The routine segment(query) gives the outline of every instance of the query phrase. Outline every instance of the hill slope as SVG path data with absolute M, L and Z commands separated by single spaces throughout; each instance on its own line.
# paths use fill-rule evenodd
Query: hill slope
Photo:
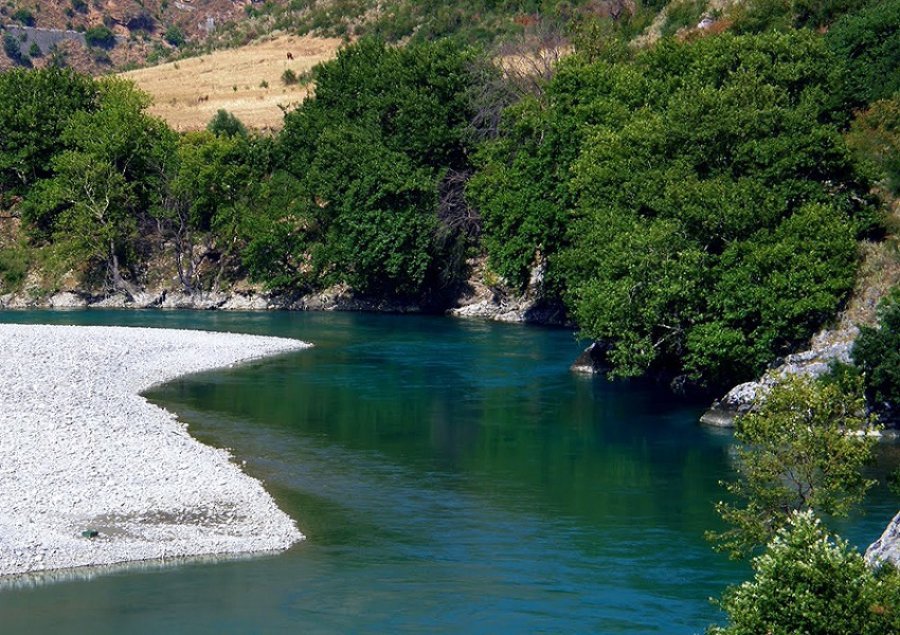
M 235 114 L 247 126 L 258 129 L 278 129 L 282 126 L 283 109 L 295 106 L 308 94 L 309 86 L 303 82 L 285 83 L 282 78 L 288 70 L 300 78 L 317 63 L 333 58 L 342 40 L 284 35 L 238 48 L 219 51 L 210 54 L 128 72 L 122 75 L 154 98 L 152 113 L 163 118 L 178 131 L 202 129 L 220 108 Z

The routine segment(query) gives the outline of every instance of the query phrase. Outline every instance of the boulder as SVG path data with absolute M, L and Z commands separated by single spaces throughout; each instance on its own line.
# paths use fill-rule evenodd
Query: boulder
M 598 342 L 592 342 L 575 361 L 570 367 L 571 372 L 590 374 L 602 373 L 609 369 L 605 358 L 606 348 Z
M 880 538 L 869 546 L 865 553 L 865 557 L 870 566 L 877 567 L 887 563 L 900 569 L 900 511 L 889 524 Z
M 797 375 L 817 378 L 827 373 L 834 362 L 850 363 L 852 346 L 859 331 L 855 325 L 839 329 L 822 331 L 811 340 L 809 349 L 786 357 L 777 361 L 758 381 L 747 382 L 734 387 L 722 398 L 713 402 L 710 408 L 700 419 L 702 424 L 720 427 L 732 427 L 735 418 L 751 410 L 757 397 L 762 396 L 772 387 L 788 376 Z
M 78 294 L 70 292 L 61 292 L 55 294 L 49 298 L 48 302 L 49 308 L 79 308 L 87 306 L 87 301 Z

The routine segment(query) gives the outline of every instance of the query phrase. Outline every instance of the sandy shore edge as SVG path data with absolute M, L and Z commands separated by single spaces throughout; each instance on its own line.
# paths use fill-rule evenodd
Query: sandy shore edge
M 172 414 L 147 402 L 140 394 L 151 387 L 184 375 L 305 348 L 311 345 L 292 339 L 212 332 L 149 328 L 2 324 L 0 328 L 0 576 L 140 561 L 283 550 L 303 538 L 292 519 L 281 511 L 259 481 L 243 473 L 226 451 L 196 442 Z M 81 535 L 88 529 L 100 532 L 95 538 Z

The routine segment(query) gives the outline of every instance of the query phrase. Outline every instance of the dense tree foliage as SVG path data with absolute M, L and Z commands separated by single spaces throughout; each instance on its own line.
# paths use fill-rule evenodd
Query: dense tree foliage
M 18 69 L 0 73 L 0 193 L 11 192 L 23 193 L 37 181 L 49 175 L 51 158 L 66 146 L 61 136 L 75 112 L 95 110 L 98 91 L 95 83 L 88 78 L 68 70 L 51 67 L 46 69 L 30 71 Z
M 204 134 L 177 135 L 146 114 L 144 98 L 108 80 L 96 81 L 55 69 L 0 75 L 0 183 L 8 201 L 18 202 L 33 243 L 78 243 L 83 257 L 105 265 L 118 286 L 118 265 L 149 249 L 175 249 L 180 281 L 188 292 L 217 285 L 226 269 L 282 290 L 306 290 L 340 282 L 368 295 L 438 303 L 465 274 L 467 258 L 487 253 L 491 269 L 510 286 L 523 290 L 537 264 L 545 268 L 544 291 L 563 301 L 584 336 L 605 341 L 614 375 L 663 371 L 709 386 L 751 377 L 774 358 L 797 348 L 837 310 L 854 283 L 857 238 L 876 224 L 873 208 L 867 204 L 868 175 L 893 187 L 896 99 L 878 101 L 856 120 L 845 142 L 843 133 L 860 98 L 848 90 L 848 68 L 891 49 L 890 10 L 877 15 L 851 2 L 809 9 L 832 15 L 851 10 L 827 36 L 807 30 L 666 40 L 640 50 L 626 45 L 637 17 L 584 21 L 575 40 L 577 52 L 556 64 L 520 54 L 490 58 L 448 40 L 393 46 L 365 37 L 312 71 L 315 93 L 286 117 L 284 131 L 270 138 L 249 133 L 232 114 L 218 112 Z M 885 38 L 866 38 L 859 24 L 870 24 Z M 536 12 L 564 11 L 558 4 L 539 3 Z M 889 78 L 896 60 L 876 63 Z M 858 175 L 858 158 L 865 157 L 865 177 Z
M 900 4 L 900 0 L 875 0 L 865 5 L 861 10 L 846 15 L 832 25 L 826 36 L 826 43 L 844 63 L 845 99 L 858 106 L 889 97 L 900 90 Z
M 687 373 L 694 379 L 717 383 L 753 375 L 775 356 L 805 340 L 834 310 L 852 286 L 855 273 L 855 236 L 870 220 L 858 202 L 866 187 L 856 180 L 852 157 L 832 120 L 830 93 L 841 85 L 834 60 L 817 35 L 799 32 L 741 37 L 724 36 L 686 43 L 664 42 L 626 62 L 566 60 L 548 89 L 547 106 L 530 100 L 509 111 L 504 135 L 481 152 L 482 168 L 469 187 L 484 216 L 486 243 L 495 269 L 520 285 L 537 255 L 548 259 L 583 334 L 612 343 L 610 358 L 617 374 L 637 375 L 657 366 Z
M 731 527 L 723 532 L 710 534 L 720 547 L 738 558 L 765 544 L 787 523 L 792 513 L 812 510 L 834 516 L 846 515 L 873 483 L 862 476 L 861 469 L 870 459 L 875 438 L 855 433 L 867 430 L 869 423 L 864 416 L 865 406 L 859 383 L 851 384 L 851 392 L 837 383 L 827 383 L 804 377 L 792 377 L 774 387 L 762 397 L 755 411 L 737 419 L 735 437 L 740 443 L 736 456 L 737 479 L 726 486 L 732 500 L 718 503 L 717 510 Z
M 37 183 L 29 193 L 24 211 L 26 218 L 39 227 L 45 227 L 60 239 L 68 241 L 88 260 L 97 259 L 105 263 L 112 284 L 120 288 L 124 283 L 119 265 L 137 237 L 138 221 L 148 210 L 158 190 L 158 175 L 174 142 L 174 133 L 161 121 L 150 117 L 144 112 L 150 102 L 146 95 L 135 90 L 132 84 L 118 79 L 106 79 L 97 83 L 97 108 L 89 111 L 83 110 L 73 113 L 59 137 L 65 148 L 50 159 L 51 175 Z
M 711 635 L 743 635 L 811 633 L 826 635 L 887 635 L 900 632 L 900 572 L 888 566 L 875 573 L 866 564 L 862 556 L 845 541 L 830 535 L 811 512 L 792 514 L 785 527 L 779 529 L 764 554 L 753 560 L 754 578 L 727 591 L 720 604 L 728 616 L 728 626 L 710 628 Z
M 285 128 L 277 143 L 282 166 L 295 177 L 305 199 L 302 219 L 294 224 L 307 234 L 302 243 L 311 255 L 312 274 L 326 280 L 347 282 L 359 290 L 372 293 L 418 295 L 439 270 L 439 255 L 435 238 L 438 228 L 437 203 L 438 186 L 448 170 L 465 166 L 468 147 L 465 132 L 471 115 L 467 90 L 471 82 L 468 67 L 473 54 L 446 42 L 394 48 L 369 38 L 343 49 L 335 61 L 315 68 L 316 95 L 286 117 Z
M 893 293 L 883 301 L 879 308 L 879 324 L 877 328 L 862 326 L 852 352 L 854 362 L 863 372 L 868 393 L 873 403 L 880 407 L 894 410 L 900 406 L 900 289 L 895 289 Z

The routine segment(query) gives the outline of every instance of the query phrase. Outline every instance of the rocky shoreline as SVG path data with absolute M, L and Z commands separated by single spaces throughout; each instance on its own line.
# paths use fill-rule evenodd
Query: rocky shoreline
M 243 473 L 227 451 L 200 444 L 173 415 L 148 403 L 139 393 L 178 376 L 305 348 L 307 343 L 281 338 L 162 329 L 15 325 L 0 325 L 0 443 L 0 576 L 137 561 L 282 550 L 303 538 L 292 519 L 281 511 L 259 482 Z

